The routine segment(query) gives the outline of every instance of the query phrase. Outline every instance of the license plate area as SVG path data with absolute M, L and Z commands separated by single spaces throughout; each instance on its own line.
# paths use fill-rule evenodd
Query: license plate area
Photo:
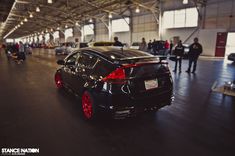
M 158 79 L 153 79 L 151 80 L 146 80 L 144 81 L 145 87 L 146 90 L 150 90 L 153 89 L 158 88 Z

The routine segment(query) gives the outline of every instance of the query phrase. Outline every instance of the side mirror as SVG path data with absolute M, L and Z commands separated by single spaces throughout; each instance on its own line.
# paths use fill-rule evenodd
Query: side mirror
M 58 60 L 57 63 L 59 65 L 65 65 L 65 61 L 63 60 Z

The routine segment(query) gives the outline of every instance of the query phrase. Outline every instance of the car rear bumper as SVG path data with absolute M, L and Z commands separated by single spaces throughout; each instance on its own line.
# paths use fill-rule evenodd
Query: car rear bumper
M 100 110 L 105 112 L 111 115 L 116 119 L 124 118 L 128 117 L 135 116 L 138 114 L 151 111 L 155 111 L 163 107 L 171 104 L 174 99 L 172 92 L 172 90 L 170 90 L 161 93 L 157 95 L 144 97 L 134 98 L 130 96 L 124 95 L 115 95 L 107 94 L 105 98 L 102 98 L 105 100 L 99 100 L 99 104 L 98 105 Z

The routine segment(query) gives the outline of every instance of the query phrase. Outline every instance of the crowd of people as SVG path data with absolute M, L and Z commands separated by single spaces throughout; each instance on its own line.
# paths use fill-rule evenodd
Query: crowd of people
M 26 43 L 27 44 L 22 44 L 24 43 L 20 41 L 18 44 L 18 42 L 14 43 L 9 43 L 3 48 L 5 48 L 5 52 L 8 58 L 8 59 L 12 58 L 17 61 L 18 64 L 22 63 L 26 58 L 26 54 L 31 54 L 32 52 L 30 45 Z
M 154 39 L 152 43 L 152 40 L 151 40 L 147 43 L 145 39 L 146 38 L 142 38 L 142 41 L 139 46 L 139 50 L 151 53 L 155 55 L 170 55 L 171 60 L 175 61 L 175 67 L 173 71 L 173 72 L 177 72 L 177 68 L 178 68 L 180 73 L 183 71 L 181 70 L 182 64 L 182 60 L 185 54 L 185 48 L 183 45 L 181 40 L 180 39 L 176 45 L 173 44 L 173 41 L 170 41 L 170 44 L 168 40 L 164 41 L 158 41 Z M 196 71 L 197 65 L 197 61 L 200 55 L 203 51 L 202 45 L 199 42 L 198 38 L 194 38 L 194 43 L 192 43 L 189 47 L 188 58 L 189 62 L 188 69 L 185 71 L 188 73 L 195 73 Z M 118 37 L 114 37 L 114 46 L 123 46 L 123 45 L 118 39 Z M 193 65 L 193 69 L 191 72 L 192 63 Z
M 154 54 L 155 55 L 170 55 L 170 59 L 175 62 L 175 67 L 173 71 L 173 72 L 177 72 L 177 67 L 180 73 L 181 72 L 182 62 L 182 60 L 185 54 L 185 48 L 183 45 L 181 39 L 175 46 L 172 41 L 168 42 L 168 40 L 164 41 L 157 41 L 154 39 L 153 41 L 151 40 L 147 43 L 144 37 L 143 39 L 142 37 L 142 41 L 139 46 L 139 50 Z M 14 58 L 19 63 L 23 62 L 26 58 L 26 54 L 31 54 L 30 45 L 26 43 L 27 44 L 23 44 L 21 41 L 18 43 L 12 43 L 5 45 L 5 51 L 9 59 L 10 58 Z M 196 72 L 197 64 L 198 57 L 199 57 L 203 50 L 202 46 L 199 42 L 198 38 L 194 38 L 194 43 L 192 43 L 189 47 L 188 58 L 189 62 L 188 69 L 185 71 L 188 73 L 194 73 Z M 123 47 L 123 43 L 118 40 L 118 37 L 114 37 L 114 46 Z M 193 69 L 191 72 L 191 68 L 193 64 Z

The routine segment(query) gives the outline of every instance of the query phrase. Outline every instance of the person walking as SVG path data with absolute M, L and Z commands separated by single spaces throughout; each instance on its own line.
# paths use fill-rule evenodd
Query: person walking
M 143 39 L 142 37 L 142 42 L 140 44 L 139 50 L 144 51 L 146 52 L 147 50 L 147 44 L 144 37 Z
M 114 37 L 114 42 L 113 46 L 123 47 L 123 45 L 118 39 L 118 37 Z
M 174 52 L 175 58 L 175 70 L 174 68 L 173 72 L 177 72 L 177 66 L 179 62 L 179 73 L 181 73 L 182 58 L 184 54 L 184 46 L 182 45 L 182 41 L 180 40 L 175 48 Z
M 188 56 L 189 58 L 189 65 L 188 70 L 185 71 L 188 73 L 192 72 L 191 71 L 192 62 L 194 65 L 193 64 L 193 69 L 192 73 L 195 73 L 197 66 L 197 61 L 199 56 L 203 51 L 202 45 L 198 42 L 198 38 L 194 38 L 194 42 L 191 46 L 190 44 Z

